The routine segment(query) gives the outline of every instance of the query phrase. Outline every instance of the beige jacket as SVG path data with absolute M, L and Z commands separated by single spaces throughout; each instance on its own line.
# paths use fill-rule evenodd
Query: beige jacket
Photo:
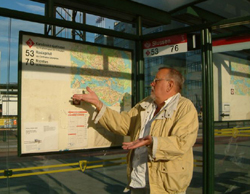
M 150 190 L 151 194 L 166 193 L 178 193 L 186 190 L 190 183 L 193 172 L 193 152 L 192 147 L 196 141 L 198 129 L 198 117 L 197 112 L 192 102 L 178 94 L 170 101 L 170 102 L 166 108 L 161 111 L 151 125 L 150 135 L 157 138 L 157 145 L 152 148 L 148 148 L 149 154 L 148 166 Z M 96 118 L 102 126 L 103 126 L 108 130 L 124 136 L 129 135 L 132 141 L 138 139 L 140 130 L 144 124 L 144 116 L 149 106 L 153 101 L 149 96 L 137 104 L 128 112 L 119 113 L 104 106 Z M 131 161 L 132 151 L 130 151 L 127 157 L 128 163 L 127 171 L 129 182 L 131 170 L 130 167 Z M 152 149 L 154 149 L 155 157 L 152 157 Z

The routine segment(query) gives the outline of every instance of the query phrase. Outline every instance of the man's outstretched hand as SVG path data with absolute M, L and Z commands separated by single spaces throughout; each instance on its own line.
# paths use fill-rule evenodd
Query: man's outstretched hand
M 98 109 L 96 110 L 100 110 L 101 109 L 103 105 L 101 101 L 99 99 L 95 92 L 93 91 L 88 87 L 85 89 L 89 92 L 85 94 L 74 94 L 72 98 L 73 100 L 78 101 L 84 101 L 92 104 Z
M 152 141 L 152 136 L 149 135 L 143 138 L 138 139 L 132 142 L 124 142 L 122 148 L 126 150 L 134 149 L 140 147 L 148 145 L 146 146 L 148 146 L 152 144 L 153 140 Z

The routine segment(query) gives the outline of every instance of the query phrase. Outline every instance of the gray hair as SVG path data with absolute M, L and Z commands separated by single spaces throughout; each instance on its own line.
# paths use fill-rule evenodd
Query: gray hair
M 184 81 L 185 81 L 184 78 L 181 73 L 177 70 L 173 68 L 165 67 L 161 67 L 157 70 L 165 69 L 169 70 L 169 72 L 166 76 L 166 78 L 171 79 L 175 82 L 175 85 L 176 83 L 179 89 L 179 91 L 181 91 L 183 87 Z

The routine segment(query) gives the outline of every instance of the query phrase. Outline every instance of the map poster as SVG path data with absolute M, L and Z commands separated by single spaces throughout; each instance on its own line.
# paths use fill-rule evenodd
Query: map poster
M 60 38 L 51 37 L 25 32 L 20 32 L 19 39 L 19 97 L 18 102 L 20 134 L 19 135 L 19 155 L 25 154 L 53 152 L 88 149 L 97 148 L 106 148 L 114 146 L 121 146 L 124 138 L 107 131 L 99 125 L 94 123 L 92 118 L 95 108 L 90 104 L 83 102 L 79 104 L 73 104 L 71 97 L 75 94 L 80 94 L 86 91 L 86 87 L 88 86 L 95 91 L 104 104 L 119 112 L 130 109 L 132 102 L 132 51 L 123 49 L 103 46 L 77 41 L 72 41 Z

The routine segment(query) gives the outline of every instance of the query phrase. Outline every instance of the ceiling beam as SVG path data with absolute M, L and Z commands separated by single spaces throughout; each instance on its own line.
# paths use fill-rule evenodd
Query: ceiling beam
M 145 5 L 133 1 L 127 0 L 88 0 L 53 0 L 54 5 L 57 7 L 61 7 L 83 12 L 116 20 L 129 23 L 135 23 L 138 17 L 141 16 L 142 20 L 142 25 L 145 27 L 153 27 L 161 25 L 168 25 L 171 21 L 171 15 L 164 11 Z M 48 3 L 49 0 L 32 0 L 41 3 Z

